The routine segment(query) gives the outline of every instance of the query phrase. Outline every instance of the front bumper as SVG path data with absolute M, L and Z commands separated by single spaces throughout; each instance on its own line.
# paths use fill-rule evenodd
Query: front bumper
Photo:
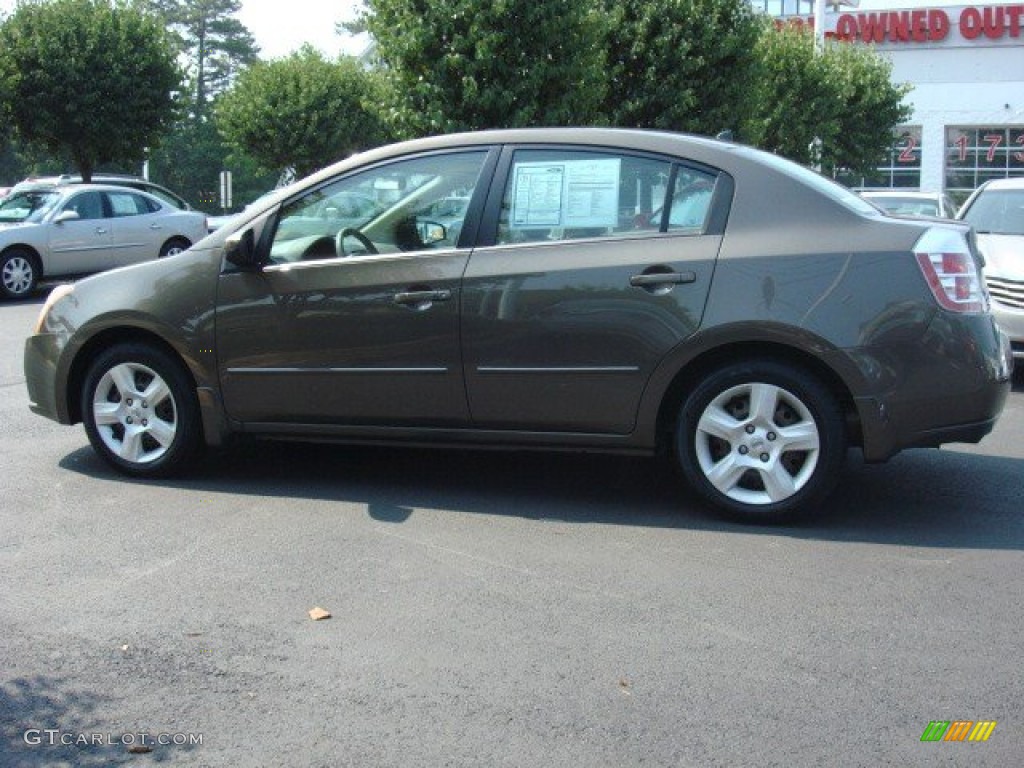
M 29 407 L 33 412 L 63 424 L 71 424 L 66 405 L 66 397 L 57 392 L 59 378 L 58 371 L 58 363 L 60 356 L 60 345 L 58 335 L 50 333 L 41 333 L 26 338 L 24 356 L 24 369 L 29 399 Z
M 992 311 L 998 325 L 1008 335 L 1011 345 L 1014 359 L 1024 360 L 1024 310 L 1009 306 L 993 300 L 992 305 Z

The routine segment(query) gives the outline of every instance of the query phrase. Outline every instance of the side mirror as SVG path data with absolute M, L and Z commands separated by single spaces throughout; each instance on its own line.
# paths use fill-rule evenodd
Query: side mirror
M 225 240 L 225 257 L 228 262 L 244 270 L 255 270 L 260 266 L 256 254 L 254 231 L 250 227 L 241 232 L 234 233 Z
M 446 227 L 438 222 L 426 220 L 417 220 L 416 225 L 421 242 L 425 245 L 431 245 L 446 240 L 448 235 Z
M 77 211 L 69 210 L 63 211 L 54 218 L 54 223 L 59 225 L 69 221 L 79 220 L 80 216 Z

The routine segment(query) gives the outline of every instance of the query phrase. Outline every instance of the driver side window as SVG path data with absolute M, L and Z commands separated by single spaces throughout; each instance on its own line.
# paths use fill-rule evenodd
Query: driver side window
M 271 262 L 278 263 L 414 251 L 456 248 L 469 202 L 476 187 L 487 150 L 454 153 L 437 154 L 389 163 L 330 182 L 283 206 L 279 216 L 270 251 Z

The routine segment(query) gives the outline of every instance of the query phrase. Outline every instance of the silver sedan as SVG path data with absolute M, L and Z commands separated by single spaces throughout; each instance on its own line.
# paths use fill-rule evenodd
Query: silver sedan
M 206 235 L 206 217 L 202 213 L 177 209 L 147 193 L 121 187 L 98 185 L 76 185 L 62 188 L 17 192 L 0 202 L 0 296 L 17 299 L 31 293 L 40 279 L 77 276 L 180 253 Z

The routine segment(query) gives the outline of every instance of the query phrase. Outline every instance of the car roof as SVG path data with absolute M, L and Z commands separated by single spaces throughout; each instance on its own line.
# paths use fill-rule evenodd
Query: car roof
M 138 191 L 149 192 L 154 189 L 160 193 L 154 195 L 159 198 L 161 194 L 166 196 L 180 204 L 183 210 L 188 210 L 192 207 L 179 195 L 163 186 L 142 177 L 124 174 L 97 173 L 92 176 L 93 184 L 101 184 L 105 183 L 111 186 L 122 188 L 130 188 Z M 49 188 L 62 188 L 68 186 L 83 186 L 80 174 L 63 174 L 50 176 L 28 177 L 11 188 L 11 192 L 19 192 L 27 190 Z
M 1014 177 L 1010 178 L 991 180 L 984 185 L 983 189 L 1008 189 L 1017 190 L 1024 189 L 1024 177 Z
M 848 195 L 858 201 L 855 193 L 823 176 L 780 156 L 745 145 L 692 134 L 631 128 L 572 127 L 548 127 L 487 130 L 432 136 L 384 146 L 351 156 L 316 172 L 302 180 L 303 187 L 314 185 L 353 168 L 364 167 L 372 163 L 394 160 L 410 154 L 434 150 L 440 151 L 507 144 L 527 148 L 532 145 L 539 149 L 547 145 L 569 146 L 578 145 L 582 149 L 601 147 L 653 153 L 679 157 L 733 174 L 747 172 L 756 167 L 761 174 L 782 174 L 805 185 L 813 184 L 820 195 L 827 187 L 834 187 L 835 191 L 825 193 L 835 200 Z M 862 200 L 862 204 L 873 210 L 871 204 Z M 846 206 L 855 205 L 850 201 L 846 201 Z
M 51 185 L 43 184 L 36 186 L 29 186 L 20 190 L 15 190 L 19 193 L 24 192 L 56 192 L 66 197 L 74 193 L 85 191 L 120 192 L 129 192 L 142 195 L 164 205 L 166 205 L 160 198 L 143 190 L 127 187 L 121 185 L 92 183 L 88 184 L 77 183 L 69 185 Z

